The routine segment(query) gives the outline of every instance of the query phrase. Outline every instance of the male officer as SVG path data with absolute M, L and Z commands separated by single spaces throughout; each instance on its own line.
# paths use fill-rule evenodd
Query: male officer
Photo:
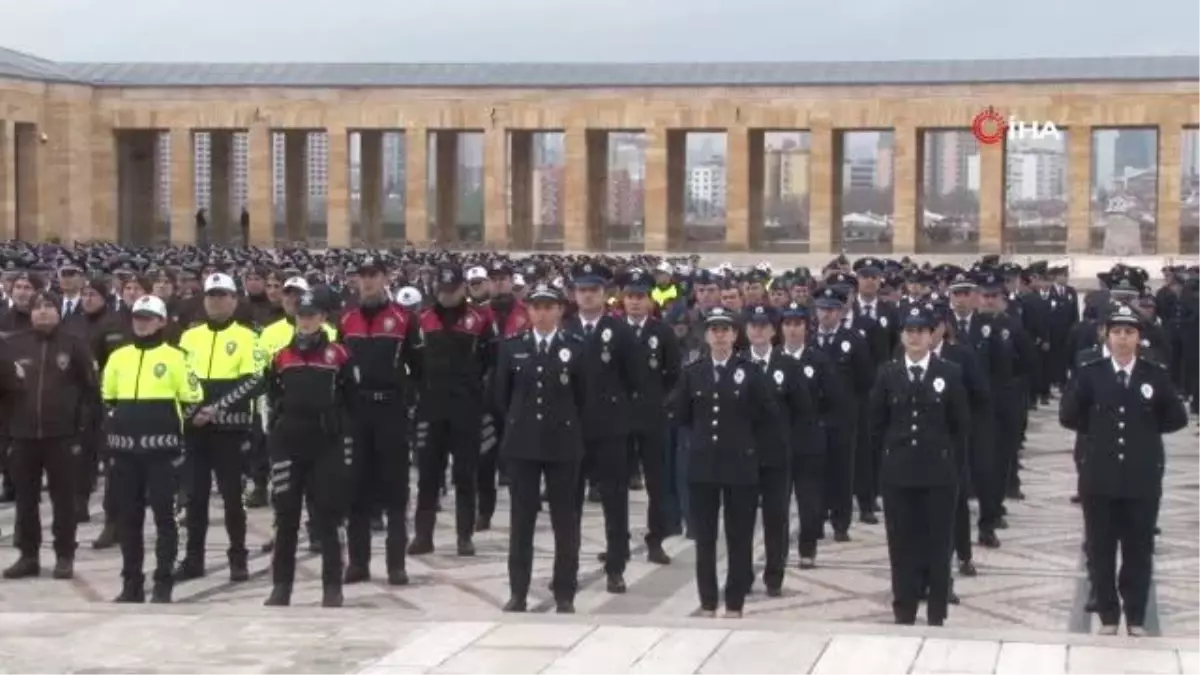
M 228 554 L 230 581 L 243 582 L 249 579 L 246 544 L 246 514 L 242 499 L 242 467 L 251 441 L 252 403 L 261 385 L 261 376 L 266 364 L 265 353 L 259 348 L 254 330 L 234 321 L 233 317 L 237 302 L 237 289 L 233 279 L 222 273 L 214 273 L 205 278 L 203 304 L 207 320 L 183 332 L 179 345 L 190 357 L 205 394 L 205 403 L 192 419 L 188 435 L 188 477 L 186 514 L 187 544 L 185 557 L 176 571 L 177 583 L 205 576 L 205 545 L 209 522 L 209 498 L 214 474 L 224 507 L 224 523 L 229 539 Z
M 853 511 L 853 490 L 860 405 L 864 405 L 871 387 L 872 359 L 869 348 L 858 333 L 842 325 L 842 316 L 847 298 L 843 290 L 835 286 L 827 286 L 819 292 L 815 302 L 817 310 L 817 330 L 812 338 L 814 347 L 823 351 L 833 364 L 845 384 L 848 397 L 846 414 L 851 423 L 830 431 L 825 502 L 835 533 L 834 539 L 838 542 L 850 542 L 849 529 Z M 863 509 L 861 515 L 864 523 L 878 522 L 872 510 Z M 870 465 L 861 469 L 870 472 Z M 860 503 L 860 507 L 873 505 Z
M 584 337 L 584 375 L 588 394 L 584 414 L 585 453 L 580 481 L 578 518 L 582 519 L 583 497 L 582 482 L 590 472 L 595 475 L 601 494 L 605 525 L 606 547 L 604 559 L 608 593 L 625 593 L 626 587 L 623 575 L 629 555 L 628 495 L 629 491 L 628 440 L 631 424 L 632 410 L 641 405 L 639 394 L 643 386 L 638 339 L 629 324 L 605 313 L 604 287 L 610 276 L 608 269 L 596 263 L 584 262 L 574 266 L 572 276 L 579 313 L 565 324 L 567 330 Z
M 1085 437 L 1078 469 L 1091 581 L 1096 595 L 1096 610 L 1101 621 L 1101 634 L 1116 635 L 1123 610 L 1129 636 L 1144 637 L 1146 605 L 1152 574 L 1153 539 L 1161 497 L 1165 457 L 1162 436 L 1187 426 L 1187 413 L 1164 366 L 1138 356 L 1141 320 L 1131 308 L 1122 304 L 1108 315 L 1106 341 L 1110 356 L 1086 362 L 1069 384 L 1060 404 L 1061 425 Z M 1119 545 L 1122 561 L 1119 576 L 1115 565 Z
M 276 544 L 272 553 L 273 589 L 265 604 L 272 607 L 290 605 L 294 577 L 296 551 L 302 504 L 306 488 L 311 490 L 313 535 L 321 541 L 323 607 L 340 607 L 343 603 L 341 545 L 337 529 L 343 516 L 347 488 L 353 471 L 353 446 L 347 409 L 355 400 L 358 371 L 351 365 L 351 356 L 342 345 L 332 343 L 323 329 L 326 317 L 323 301 L 306 292 L 298 301 L 296 309 L 296 330 L 293 339 L 273 357 L 265 378 L 271 425 L 268 438 L 271 467 L 272 500 L 275 508 Z
M 727 618 L 741 618 L 749 582 L 753 579 L 753 519 L 758 500 L 761 442 L 768 441 L 779 447 L 787 447 L 785 425 L 765 373 L 734 351 L 736 323 L 733 313 L 720 306 L 709 311 L 705 321 L 709 355 L 685 367 L 678 392 L 676 417 L 689 440 L 689 499 L 696 546 L 696 576 L 701 616 L 715 617 L 718 601 L 716 544 L 723 507 L 728 564 L 724 596 Z
M 360 379 L 352 405 L 354 412 L 355 462 L 354 489 L 347 530 L 349 563 L 344 583 L 351 584 L 369 580 L 371 518 L 376 508 L 384 508 L 387 515 L 387 539 L 385 549 L 385 563 L 389 585 L 404 585 L 408 582 L 404 548 L 408 545 L 406 523 L 409 488 L 409 458 L 406 403 L 411 381 L 420 382 L 420 330 L 415 315 L 392 301 L 388 293 L 386 264 L 380 259 L 369 255 L 359 266 L 359 293 L 357 306 L 341 315 L 339 333 Z
M 626 319 L 642 351 L 638 363 L 643 366 L 640 402 L 632 411 L 634 418 L 629 439 L 629 458 L 632 465 L 639 462 L 643 468 L 648 499 L 647 514 L 647 560 L 657 564 L 669 564 L 670 559 L 661 544 L 668 534 L 667 513 L 663 498 L 669 480 L 664 470 L 667 457 L 668 427 L 667 398 L 674 391 L 682 365 L 678 342 L 673 329 L 651 314 L 656 304 L 650 294 L 652 283 L 650 276 L 641 269 L 633 269 L 625 277 L 622 302 Z
M 556 288 L 541 282 L 528 295 L 531 328 L 501 343 L 493 388 L 496 408 L 504 418 L 506 431 L 500 449 L 509 472 L 511 501 L 508 564 L 511 597 L 503 608 L 508 612 L 525 612 L 532 571 L 533 548 L 541 482 L 544 476 L 554 540 L 554 569 L 551 585 L 558 613 L 573 613 L 579 562 L 579 550 L 576 511 L 576 492 L 580 489 L 578 474 L 584 451 L 582 420 L 586 394 L 583 367 L 584 346 L 581 336 L 560 330 L 563 298 Z
M 744 356 L 767 377 L 769 389 L 774 396 L 777 409 L 784 418 L 788 433 L 784 436 L 785 444 L 767 434 L 758 443 L 760 464 L 758 486 L 763 519 L 765 558 L 763 581 L 769 597 L 780 597 L 789 548 L 789 525 L 792 452 L 800 452 L 800 447 L 811 441 L 797 431 L 811 432 L 817 415 L 798 360 L 787 356 L 772 346 L 776 336 L 773 313 L 763 304 L 750 308 L 746 315 L 746 330 L 750 348 Z
M 178 470 L 184 449 L 183 424 L 203 401 L 203 389 L 185 352 L 165 342 L 164 330 L 168 322 L 167 308 L 160 298 L 150 295 L 138 299 L 131 308 L 133 341 L 112 353 L 103 373 L 101 395 L 108 409 L 108 447 L 113 457 L 108 490 L 112 490 L 122 561 L 123 588 L 115 602 L 140 603 L 145 601 L 143 564 L 144 552 L 143 529 L 146 507 L 151 507 L 156 529 L 156 563 L 151 602 L 170 603 L 173 589 L 173 569 L 178 551 L 178 535 L 174 509 Z
M 869 397 L 870 435 L 881 451 L 885 521 L 892 581 L 894 619 L 897 624 L 914 624 L 923 583 L 928 580 L 927 620 L 930 626 L 942 626 L 947 615 L 950 580 L 950 552 L 956 495 L 966 455 L 966 444 L 970 426 L 970 413 L 959 367 L 930 353 L 934 320 L 930 312 L 919 306 L 911 306 L 901 319 L 905 357 L 883 365 Z

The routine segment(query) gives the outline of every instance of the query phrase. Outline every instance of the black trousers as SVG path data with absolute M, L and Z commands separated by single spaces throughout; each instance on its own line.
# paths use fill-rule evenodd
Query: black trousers
M 843 532 L 848 530 L 852 522 L 854 497 L 853 492 L 857 433 L 851 424 L 839 429 L 827 429 L 828 450 L 825 467 L 825 475 L 824 506 L 835 531 Z M 857 420 L 857 406 L 846 414 Z
M 891 571 L 894 618 L 898 624 L 914 624 L 922 588 L 928 579 L 927 617 L 930 625 L 943 625 L 947 615 L 950 580 L 950 555 L 956 495 L 956 486 L 901 487 L 885 484 L 883 488 L 887 542 Z
M 385 549 L 385 563 L 388 570 L 405 568 L 405 549 L 408 540 L 406 519 L 410 488 L 408 436 L 406 408 L 398 397 L 393 401 L 361 401 L 355 409 L 353 488 L 347 530 L 348 555 L 351 566 L 369 567 L 371 552 L 371 518 L 381 510 L 386 513 L 387 531 Z
M 816 558 L 818 543 L 822 533 L 824 520 L 823 490 L 825 482 L 825 454 L 802 454 L 793 456 L 791 464 L 792 486 L 799 516 L 798 555 L 803 558 Z
M 451 419 L 429 420 L 423 445 L 418 454 L 418 482 L 417 517 L 424 522 L 435 524 L 439 498 L 448 458 L 453 457 L 452 476 L 455 492 L 456 533 L 459 539 L 469 539 L 473 536 L 476 514 L 476 485 L 480 446 L 481 412 L 468 411 Z
M 481 519 L 490 521 L 495 512 L 497 496 L 497 478 L 499 462 L 499 448 L 503 431 L 503 416 L 485 414 L 481 424 L 480 453 L 477 471 L 478 514 Z
M 882 456 L 877 456 L 868 434 L 863 430 L 870 428 L 866 404 L 859 406 L 854 441 L 854 459 L 852 467 L 852 476 L 855 500 L 860 511 L 874 513 L 876 505 L 876 500 L 879 495 L 879 478 L 877 469 Z
M 113 493 L 113 503 L 117 526 L 117 533 L 122 555 L 122 578 L 133 583 L 141 583 L 144 579 L 144 523 L 147 506 L 151 509 L 156 531 L 156 563 L 152 579 L 157 583 L 171 583 L 178 550 L 178 533 L 174 510 L 179 468 L 183 458 L 178 452 L 159 451 L 146 453 L 117 452 L 113 454 L 109 488 Z
M 1017 451 L 1021 441 L 1021 418 L 1028 413 L 1025 407 L 1025 394 L 1015 381 L 1010 385 L 993 389 L 995 424 L 991 451 L 992 462 L 987 474 L 987 488 L 978 495 L 980 502 L 980 529 L 994 529 L 995 521 L 1001 516 L 1003 503 L 1011 476 L 1016 473 Z
M 102 467 L 103 451 L 103 441 L 98 432 L 82 434 L 78 439 L 81 452 L 76 463 L 78 470 L 76 478 L 73 482 L 77 505 L 81 509 L 85 509 L 88 505 L 92 494 L 97 488 Z M 108 514 L 107 503 L 105 513 Z
M 270 461 L 267 450 L 266 433 L 262 428 L 260 414 L 255 414 L 255 419 L 250 434 L 251 443 L 249 452 L 244 455 L 244 472 L 251 481 L 255 488 L 265 490 L 268 485 L 270 470 Z
M 605 529 L 606 551 L 604 566 L 606 575 L 619 575 L 624 573 L 630 552 L 629 515 L 629 483 L 627 437 L 615 436 L 585 441 L 585 454 L 578 481 L 578 491 L 576 495 L 576 527 L 581 528 L 585 491 L 585 481 L 590 477 L 595 479 L 601 494 Z
M 230 559 L 244 561 L 246 556 L 246 513 L 242 498 L 242 470 L 250 439 L 250 432 L 198 429 L 187 434 L 188 454 L 186 476 L 189 484 L 185 520 L 187 533 L 186 558 L 190 563 L 203 565 L 206 552 L 206 540 L 209 524 L 209 508 L 212 483 L 214 476 L 222 499 L 225 527 L 230 543 L 227 553 Z
M 52 505 L 54 546 L 56 557 L 73 557 L 76 549 L 76 483 L 79 478 L 79 465 L 82 458 L 79 444 L 68 437 L 44 439 L 14 439 L 9 464 L 15 490 L 16 504 L 16 537 L 22 557 L 37 557 L 42 542 L 41 519 L 39 514 L 43 471 L 46 476 Z
M 1081 494 L 1090 575 L 1096 597 L 1097 613 L 1103 625 L 1119 625 L 1122 608 L 1128 626 L 1143 626 L 1153 567 L 1153 543 L 1160 498 L 1156 497 L 1136 498 L 1120 498 Z M 1119 573 L 1117 567 L 1117 553 L 1120 548 L 1121 562 Z
M 696 549 L 696 579 L 701 609 L 715 612 L 719 600 L 716 548 L 720 523 L 723 515 L 728 564 L 725 584 L 725 606 L 728 611 L 742 611 L 746 594 L 753 575 L 753 524 L 758 498 L 758 487 L 754 485 L 727 485 L 694 482 L 689 484 L 692 525 Z
M 973 550 L 971 532 L 970 512 L 967 493 L 966 489 L 959 489 L 956 498 L 954 518 L 953 550 L 960 562 L 965 562 L 973 559 Z
M 758 497 L 756 507 L 751 515 L 750 527 L 752 538 L 758 509 L 762 510 L 762 521 L 765 555 L 763 582 L 768 588 L 777 588 L 782 586 L 789 550 L 789 541 L 790 491 L 792 479 L 790 466 L 764 466 L 759 469 Z M 747 587 L 752 584 L 753 575 L 750 576 Z
M 345 511 L 345 502 L 353 461 L 353 446 L 341 437 L 323 434 L 320 429 L 287 426 L 282 420 L 267 440 L 272 463 L 270 480 L 275 518 L 275 546 L 272 553 L 272 567 L 273 583 L 289 585 L 294 581 L 299 528 L 306 491 L 311 508 L 311 534 L 321 542 L 323 587 L 341 587 L 342 579 L 342 549 L 338 528 Z
M 635 460 L 641 464 L 648 501 L 646 517 L 647 533 L 644 540 L 650 545 L 659 545 L 669 534 L 665 496 L 667 482 L 664 475 L 668 449 L 669 431 L 665 428 L 656 427 L 651 429 L 634 432 L 628 438 L 630 467 Z
M 531 583 L 534 549 L 534 537 L 540 504 L 541 482 L 544 475 L 554 542 L 554 563 L 551 587 L 556 601 L 572 601 L 576 593 L 578 580 L 579 554 L 576 496 L 580 486 L 578 476 L 580 468 L 578 462 L 545 462 L 533 460 L 508 458 L 506 462 L 511 500 L 508 569 L 511 595 L 515 598 L 526 598 Z

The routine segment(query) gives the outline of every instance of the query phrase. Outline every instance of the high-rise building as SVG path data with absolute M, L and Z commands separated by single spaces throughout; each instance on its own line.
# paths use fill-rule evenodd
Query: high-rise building
M 642 222 L 644 218 L 644 184 L 641 177 L 631 173 L 628 169 L 623 168 L 615 171 L 610 171 L 609 176 L 610 185 L 607 218 L 608 222 L 620 225 L 631 225 Z
M 843 165 L 842 178 L 844 190 L 871 190 L 875 188 L 877 176 L 877 159 L 873 157 L 863 157 L 844 160 Z
M 726 196 L 726 179 L 724 163 L 710 161 L 691 167 L 689 171 L 687 189 L 691 204 L 690 209 L 703 217 L 718 216 L 724 212 Z
M 1066 155 L 1060 150 L 1038 148 L 1009 153 L 1007 161 L 1006 172 L 1006 194 L 1009 202 L 1063 200 L 1066 194 Z
M 878 132 L 878 136 L 874 168 L 873 187 L 877 190 L 886 190 L 892 186 L 894 166 L 894 136 L 892 132 Z
M 793 143 L 786 143 L 784 148 L 767 150 L 764 157 L 765 164 L 766 194 L 767 198 L 797 198 L 807 195 L 809 190 L 810 154 L 807 149 L 801 149 Z
M 565 185 L 565 166 L 561 164 L 537 165 L 533 170 L 532 191 L 532 197 L 534 217 L 534 225 L 561 225 L 564 220 L 564 207 L 563 192 Z
M 978 189 L 978 180 L 971 186 L 970 157 L 978 155 L 978 147 L 976 139 L 967 131 L 926 131 L 924 135 L 923 183 L 927 194 L 947 194 L 957 190 Z

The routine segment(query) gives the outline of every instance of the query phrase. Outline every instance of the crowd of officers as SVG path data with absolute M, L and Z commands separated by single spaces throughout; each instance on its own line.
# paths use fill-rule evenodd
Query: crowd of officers
M 1186 401 L 1197 412 L 1197 269 L 1168 268 L 1163 287 L 1152 296 L 1144 270 L 1118 265 L 1100 277 L 1101 290 L 1084 296 L 1067 283 L 1067 268 L 1036 262 L 1023 268 L 987 255 L 970 268 L 840 256 L 822 270 L 702 269 L 695 259 L 473 255 L 411 251 L 374 253 L 192 249 L 129 252 L 115 247 L 8 245 L 0 322 L 0 411 L 4 415 L 5 493 L 17 502 L 16 562 L 2 573 L 9 579 L 40 575 L 40 493 L 45 472 L 53 510 L 55 578 L 73 576 L 76 523 L 90 519 L 87 500 L 104 474 L 104 527 L 93 547 L 120 546 L 123 602 L 145 601 L 143 522 L 149 506 L 157 533 L 150 601 L 170 603 L 174 584 L 205 576 L 209 502 L 213 480 L 222 499 L 230 581 L 248 581 L 245 508 L 274 506 L 271 606 L 290 604 L 301 523 L 307 511 L 309 547 L 322 553 L 323 606 L 342 605 L 342 585 L 371 579 L 371 532 L 383 531 L 387 583 L 407 585 L 406 556 L 429 554 L 449 471 L 457 556 L 475 556 L 473 533 L 491 528 L 498 484 L 511 491 L 508 612 L 528 609 L 536 519 L 546 504 L 554 536 L 553 599 L 558 612 L 574 612 L 584 501 L 600 502 L 604 523 L 603 565 L 608 593 L 623 593 L 631 548 L 630 489 L 648 493 L 643 552 L 652 564 L 671 564 L 663 540 L 682 534 L 695 541 L 700 614 L 715 615 L 722 598 L 716 548 L 722 522 L 729 561 L 723 596 L 725 616 L 739 617 L 755 580 L 753 534 L 762 512 L 765 593 L 779 596 L 794 539 L 801 569 L 816 567 L 819 541 L 849 542 L 852 522 L 886 527 L 896 622 L 914 623 L 922 599 L 931 625 L 942 625 L 954 598 L 951 569 L 975 576 L 972 547 L 999 547 L 1009 500 L 1021 500 L 1021 452 L 1029 412 L 1061 391 L 1060 422 L 1074 431 L 1094 609 L 1114 634 L 1123 610 L 1131 635 L 1142 631 L 1164 465 L 1162 435 L 1187 425 Z M 407 521 L 412 463 L 418 476 L 411 537 Z M 187 545 L 179 560 L 176 509 L 183 511 Z M 793 499 L 800 519 L 794 538 L 789 524 Z M 979 501 L 974 538 L 968 500 Z M 1116 548 L 1124 560 L 1117 591 Z M 345 566 L 339 527 L 347 530 Z

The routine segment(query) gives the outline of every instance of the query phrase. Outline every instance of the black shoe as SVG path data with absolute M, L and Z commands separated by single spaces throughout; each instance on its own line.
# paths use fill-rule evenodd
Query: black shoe
M 874 512 L 868 511 L 864 511 L 860 513 L 859 522 L 872 525 L 880 523 L 877 517 Z
M 844 530 L 840 530 L 834 533 L 834 539 L 835 542 L 843 543 L 850 542 L 851 538 L 848 532 Z
M 267 507 L 269 505 L 269 501 L 266 489 L 256 485 L 251 490 L 244 498 L 244 504 L 247 509 L 255 509 Z
M 491 516 L 479 515 L 476 520 L 475 526 L 474 528 L 476 532 L 480 532 L 489 531 L 491 528 Z
M 960 562 L 959 567 L 959 574 L 966 577 L 973 577 L 978 575 L 977 568 L 976 568 L 971 560 Z
M 1009 528 L 1009 524 L 1004 516 L 1000 516 L 995 523 L 995 529 L 1000 529 L 1004 530 Z
M 206 573 L 204 564 L 200 562 L 185 559 L 175 569 L 173 576 L 176 582 L 184 582 L 204 577 Z
M 615 594 L 624 594 L 627 590 L 626 584 L 621 574 L 610 574 L 607 578 L 606 588 L 608 593 Z
M 344 584 L 349 585 L 369 581 L 371 577 L 369 567 L 363 565 L 351 564 L 346 567 L 344 574 Z
M 321 606 L 327 608 L 339 608 L 343 606 L 344 602 L 344 598 L 341 586 L 328 586 L 323 589 Z
M 561 614 L 574 614 L 576 611 L 572 600 L 564 600 L 562 601 L 556 601 L 556 613 Z
M 660 543 L 656 544 L 648 544 L 647 553 L 647 558 L 648 562 L 659 565 L 667 565 L 671 563 L 671 557 L 665 552 Z
M 88 503 L 86 501 L 76 504 L 75 516 L 77 524 L 84 523 L 89 523 L 91 520 L 90 512 Z
M 640 473 L 637 473 L 630 477 L 629 484 L 629 489 L 632 491 L 641 491 L 645 489 L 644 479 Z
M 55 565 L 52 572 L 52 577 L 55 579 L 65 580 L 74 578 L 74 557 L 61 556 L 57 558 Z
M 783 593 L 781 586 L 768 585 L 766 588 L 766 596 L 775 598 L 781 597 Z
M 127 581 L 123 583 L 122 591 L 114 600 L 115 603 L 132 603 L 139 604 L 145 602 L 144 581 L 140 580 L 136 581 Z
M 40 576 L 41 571 L 39 558 L 30 556 L 22 556 L 9 567 L 4 570 L 2 575 L 4 579 L 12 580 L 36 577 Z
M 261 552 L 266 553 L 272 553 L 275 546 L 275 542 L 274 537 L 266 542 L 261 546 Z
M 590 503 L 602 503 L 602 497 L 599 490 L 596 486 L 589 486 L 587 492 L 587 501 Z
M 94 550 L 103 550 L 113 547 L 116 543 L 116 529 L 114 524 L 106 521 L 104 524 L 100 533 L 91 545 Z
M 948 593 L 947 600 L 948 604 L 954 605 L 958 605 L 962 602 L 959 597 L 953 589 L 952 587 Z
M 459 537 L 457 544 L 457 555 L 460 557 L 472 557 L 476 555 L 476 550 L 472 540 L 468 537 Z
M 1095 613 L 1097 609 L 1097 599 L 1094 587 L 1090 587 L 1089 590 L 1088 596 L 1085 602 L 1084 609 L 1085 613 Z
M 502 609 L 503 612 L 514 613 L 523 613 L 527 611 L 527 605 L 526 598 L 522 597 L 511 597 L 505 604 Z
M 1019 487 L 1010 487 L 1006 492 L 1005 498 L 1016 501 L 1023 501 L 1025 498 L 1025 494 L 1021 491 Z
M 172 598 L 173 584 L 169 582 L 154 582 L 152 589 L 150 602 L 153 604 L 172 604 Z
M 229 564 L 229 578 L 231 583 L 243 583 L 249 581 L 250 576 L 246 558 L 244 554 L 231 557 Z
M 407 550 L 407 555 L 422 555 L 434 552 L 434 546 L 431 538 L 418 535 L 409 543 Z
M 405 586 L 409 584 L 409 577 L 405 569 L 401 567 L 396 567 L 388 570 L 387 580 L 389 585 L 396 586 Z
M 978 544 L 986 548 L 1000 548 L 1000 541 L 993 530 L 980 530 L 978 537 Z
M 288 584 L 275 584 L 270 595 L 264 603 L 264 606 L 273 607 L 284 607 L 290 605 L 292 586 Z

